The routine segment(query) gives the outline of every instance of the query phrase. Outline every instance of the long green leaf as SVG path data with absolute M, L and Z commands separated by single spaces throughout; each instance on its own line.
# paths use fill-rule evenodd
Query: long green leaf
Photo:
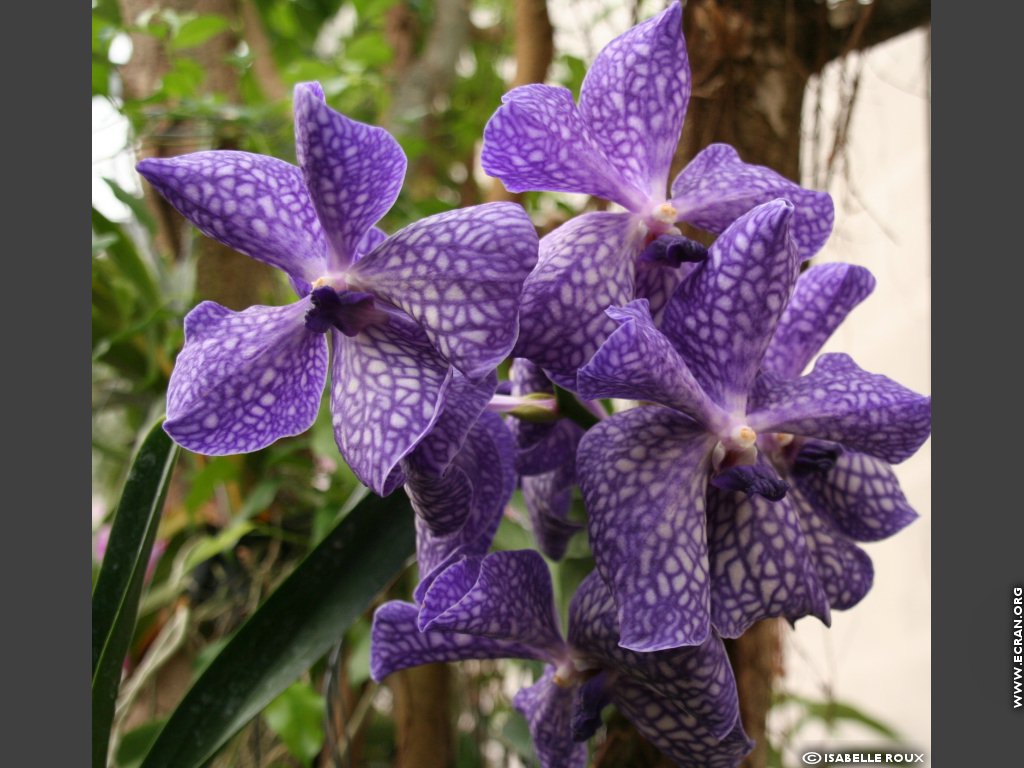
M 197 768 L 205 764 L 235 734 L 330 648 L 400 571 L 413 553 L 415 541 L 411 509 L 405 494 L 397 493 L 387 498 L 367 497 L 329 533 L 236 633 L 198 679 L 172 714 L 143 763 L 141 768 Z
M 107 547 L 92 596 L 92 651 L 93 767 L 101 768 L 105 765 L 110 733 L 123 661 L 128 650 L 135 625 L 144 579 L 171 473 L 179 451 L 158 423 L 148 434 L 133 462 L 114 519 Z

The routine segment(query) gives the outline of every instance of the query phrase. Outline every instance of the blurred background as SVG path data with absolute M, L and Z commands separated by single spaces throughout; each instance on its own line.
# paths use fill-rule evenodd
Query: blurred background
M 578 212 L 606 207 L 599 199 L 543 193 L 512 196 L 479 169 L 481 130 L 509 87 L 543 81 L 578 90 L 589 62 L 606 42 L 666 6 L 664 0 L 354 0 L 93 0 L 93 563 L 102 557 L 110 518 L 140 433 L 163 411 L 167 379 L 182 341 L 181 318 L 199 300 L 212 299 L 233 308 L 288 302 L 290 290 L 273 271 L 202 237 L 141 183 L 133 168 L 138 159 L 215 148 L 245 149 L 293 161 L 290 90 L 299 81 L 320 80 L 332 107 L 396 134 L 410 161 L 401 198 L 382 224 L 389 232 L 431 213 L 495 199 L 516 199 L 526 207 L 542 235 Z M 878 289 L 837 332 L 825 351 L 847 351 L 863 366 L 926 394 L 930 388 L 929 4 L 912 0 L 734 3 L 690 0 L 683 15 L 695 87 L 675 169 L 712 141 L 732 142 L 743 157 L 834 195 L 836 231 L 816 260 L 862 263 L 878 277 Z M 135 766 L 159 726 L 222 643 L 338 520 L 357 484 L 338 456 L 327 417 L 309 432 L 248 456 L 210 458 L 184 453 L 173 478 L 118 704 L 113 752 L 116 766 Z M 864 546 L 876 565 L 875 587 L 855 609 L 834 615 L 831 630 L 805 618 L 794 629 L 774 621 L 749 638 L 751 692 L 745 716 L 766 724 L 750 765 L 796 766 L 801 745 L 898 743 L 927 750 L 930 742 L 930 443 L 896 470 L 920 519 L 891 540 Z M 287 690 L 222 751 L 215 764 L 226 766 L 536 766 L 524 720 L 510 708 L 511 695 L 538 670 L 529 664 L 482 662 L 430 670 L 377 686 L 368 679 L 368 615 L 301 680 Z M 623 721 L 613 718 L 594 745 L 594 765 L 655 765 L 657 760 Z M 553 571 L 563 608 L 577 580 L 592 566 L 584 541 L 577 541 Z M 499 530 L 498 549 L 531 545 L 518 492 Z M 407 600 L 417 576 L 411 566 L 388 595 Z

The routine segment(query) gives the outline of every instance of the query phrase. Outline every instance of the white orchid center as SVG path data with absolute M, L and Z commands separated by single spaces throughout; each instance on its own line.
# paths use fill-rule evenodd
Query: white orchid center
M 652 219 L 663 224 L 668 225 L 674 224 L 678 216 L 678 210 L 670 204 L 666 202 L 655 206 L 650 215 Z

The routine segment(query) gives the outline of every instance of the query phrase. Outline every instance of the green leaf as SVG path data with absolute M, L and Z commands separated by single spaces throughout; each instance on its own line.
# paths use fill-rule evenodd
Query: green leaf
M 393 57 L 392 49 L 381 33 L 367 33 L 353 39 L 346 44 L 344 53 L 347 60 L 359 63 L 369 69 L 382 67 L 390 63 Z
M 281 739 L 291 754 L 300 760 L 305 766 L 309 766 L 312 760 L 320 751 L 324 742 L 323 720 L 325 709 L 325 700 L 308 683 L 298 682 L 288 688 L 266 707 L 263 716 L 267 724 Z
M 151 270 L 140 256 L 136 247 L 120 225 L 108 219 L 93 207 L 92 212 L 92 229 L 96 236 L 106 240 L 103 250 L 117 267 L 121 275 L 130 282 L 143 302 L 154 305 L 162 300 Z
M 186 21 L 176 30 L 171 39 L 171 48 L 179 50 L 197 46 L 230 27 L 227 19 L 218 15 L 209 14 L 197 16 Z
M 116 768 L 139 768 L 145 753 L 149 750 L 165 721 L 161 719 L 148 722 L 136 728 L 124 735 L 116 751 L 115 762 Z
M 833 700 L 814 701 L 794 694 L 783 694 L 776 698 L 779 704 L 789 702 L 804 708 L 806 714 L 794 729 L 796 730 L 810 720 L 820 720 L 830 727 L 841 721 L 856 722 L 881 735 L 893 740 L 897 740 L 901 738 L 898 732 L 888 725 L 874 718 L 853 706 L 845 703 Z
M 250 522 L 242 520 L 232 524 L 214 536 L 203 537 L 198 545 L 189 554 L 185 562 L 185 570 L 191 570 L 203 562 L 234 548 L 242 537 L 254 530 L 256 526 Z
M 115 180 L 104 176 L 104 181 L 118 200 L 128 206 L 138 221 L 151 233 L 156 231 L 156 221 L 146 205 L 144 198 L 137 196 L 126 190 Z
M 180 58 L 174 61 L 170 70 L 164 76 L 161 83 L 162 98 L 171 99 L 179 99 L 193 95 L 202 83 L 205 77 L 206 72 L 198 62 L 185 58 Z
M 107 548 L 92 596 L 92 657 L 93 767 L 100 768 L 105 765 L 111 727 L 123 663 L 132 637 L 145 575 L 169 481 L 179 451 L 163 430 L 161 421 L 152 428 L 139 450 L 130 471 L 114 518 Z
M 331 531 L 237 632 L 196 682 L 173 713 L 144 762 L 142 768 L 198 768 L 210 760 L 225 743 L 328 650 L 402 569 L 415 550 L 411 508 L 405 495 L 397 492 L 387 498 L 367 497 Z

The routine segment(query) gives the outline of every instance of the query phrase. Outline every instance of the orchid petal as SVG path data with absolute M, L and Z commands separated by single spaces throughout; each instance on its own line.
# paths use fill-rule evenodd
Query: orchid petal
M 572 489 L 576 482 L 575 463 L 575 452 L 559 467 L 546 473 L 521 477 L 523 498 L 529 514 L 532 530 L 540 551 L 552 560 L 560 560 L 565 554 L 571 539 L 583 526 L 568 519 L 572 503 Z
M 418 325 L 408 318 L 393 312 L 386 324 L 369 326 L 354 337 L 347 337 L 333 330 L 334 351 L 331 404 L 333 426 L 339 449 L 358 479 L 380 495 L 387 495 L 402 482 L 402 471 L 396 471 L 399 461 L 416 447 L 430 431 L 441 414 L 453 373 L 450 367 L 439 357 Z
M 543 653 L 548 660 L 557 661 L 564 655 L 565 645 L 558 627 L 550 574 L 542 557 L 533 550 L 495 552 L 485 557 L 466 557 L 437 576 L 424 596 L 419 619 L 421 630 L 453 631 L 525 644 Z
M 674 180 L 672 186 L 672 205 L 678 210 L 680 219 L 700 228 L 717 234 L 723 232 L 737 219 L 756 206 L 777 198 L 785 198 L 793 204 L 795 210 L 791 226 L 791 233 L 799 251 L 800 261 L 807 260 L 820 250 L 831 233 L 834 219 L 834 205 L 829 194 L 806 189 L 764 166 L 748 164 L 741 161 L 735 149 L 727 144 L 712 144 L 696 155 Z
M 455 372 L 451 383 L 444 410 L 429 434 L 406 459 L 406 463 L 418 471 L 430 475 L 441 476 L 461 449 L 468 435 L 497 389 L 497 376 L 493 373 L 476 382 Z
M 729 659 L 721 639 L 712 632 L 702 645 L 639 653 L 622 648 L 618 643 L 620 632 L 614 601 L 608 587 L 595 570 L 583 580 L 570 605 L 569 620 L 569 643 L 587 662 L 614 671 L 620 676 L 645 685 L 655 692 L 675 701 L 690 714 L 698 717 L 714 736 L 720 737 L 729 733 L 739 718 L 739 704 L 735 681 Z
M 678 287 L 697 267 L 696 263 L 683 263 L 676 267 L 669 266 L 661 263 L 646 261 L 641 258 L 637 263 L 635 278 L 635 298 L 645 298 L 649 301 L 651 314 L 658 322 L 666 305 Z
M 308 298 L 284 307 L 255 306 L 237 313 L 213 302 L 202 302 L 185 317 L 185 344 L 177 359 L 168 385 L 167 418 L 163 428 L 180 446 L 210 456 L 256 451 L 283 437 L 302 433 L 312 425 L 318 411 L 327 373 L 328 353 L 324 335 L 311 333 L 304 327 L 303 316 L 309 307 Z
M 589 359 L 608 335 L 616 329 L 616 323 L 603 312 L 608 307 L 625 305 L 634 298 L 634 258 L 642 243 L 642 229 L 631 215 L 619 213 L 592 212 L 574 218 L 541 239 L 538 265 L 524 284 L 521 309 L 521 331 L 513 355 L 528 358 L 543 369 L 558 384 L 575 391 L 576 370 Z
M 579 425 L 567 418 L 562 418 L 553 423 L 543 424 L 535 424 L 523 423 L 516 419 L 512 420 L 520 440 L 527 436 L 536 438 L 534 442 L 519 450 L 517 454 L 516 467 L 520 475 L 529 476 L 547 473 L 559 468 L 567 462 L 575 462 L 576 448 L 584 432 Z
M 748 423 L 756 432 L 781 432 L 833 441 L 853 450 L 863 452 L 891 463 L 899 463 L 917 451 L 930 434 L 930 398 L 917 394 L 882 375 L 867 373 L 846 354 L 826 354 L 819 357 L 811 373 L 796 380 L 782 381 L 766 375 L 761 377 L 755 399 L 756 412 L 749 414 Z
M 394 234 L 356 264 L 349 272 L 350 283 L 364 288 L 396 305 L 419 322 L 442 355 L 466 376 L 475 379 L 492 371 L 508 354 L 516 340 L 520 299 L 524 281 L 537 262 L 537 232 L 522 207 L 511 203 L 491 203 L 443 213 L 420 220 Z
M 611 691 L 612 702 L 634 724 L 639 732 L 664 754 L 681 766 L 688 768 L 736 768 L 754 746 L 738 721 L 725 737 L 717 737 L 703 720 L 687 711 L 680 703 L 658 694 L 647 687 L 621 677 Z
M 529 659 L 539 658 L 535 650 L 521 644 L 457 633 L 429 631 L 421 633 L 417 627 L 418 606 L 408 603 L 394 601 L 383 604 L 375 613 L 371 633 L 370 672 L 373 679 L 378 682 L 394 672 L 425 664 L 476 659 L 524 658 Z
M 605 341 L 588 363 L 578 371 L 577 386 L 579 394 L 586 399 L 619 398 L 647 401 L 670 407 L 687 415 L 705 426 L 729 418 L 707 396 L 685 362 L 665 335 L 655 327 L 646 299 L 638 299 L 624 306 L 609 309 L 606 313 L 620 325 Z
M 679 139 L 690 95 L 691 83 L 689 63 L 681 26 L 681 5 L 674 3 L 662 13 L 632 28 L 608 44 L 598 55 L 584 78 L 581 88 L 579 111 L 591 133 L 603 149 L 608 160 L 626 183 L 641 190 L 649 199 L 664 199 L 669 170 Z
M 748 393 L 779 318 L 792 290 L 798 271 L 798 259 L 788 229 L 793 209 L 787 201 L 775 200 L 752 210 L 739 219 L 714 242 L 708 257 L 679 288 L 665 308 L 661 329 L 675 344 L 707 394 L 729 412 L 744 412 Z
M 787 497 L 775 502 L 760 496 L 710 489 L 708 496 L 708 534 L 712 585 L 711 613 L 715 629 L 724 637 L 738 637 L 757 620 L 783 615 L 792 621 L 808 615 L 816 615 L 828 626 L 830 622 L 828 600 L 820 585 L 795 504 Z
M 555 669 L 549 666 L 539 681 L 517 693 L 513 701 L 515 708 L 526 718 L 540 765 L 544 768 L 585 768 L 588 761 L 588 752 L 585 744 L 573 742 L 571 725 L 575 692 L 572 688 L 563 688 L 554 682 Z
M 866 268 L 837 262 L 812 266 L 800 275 L 766 352 L 763 365 L 765 371 L 782 378 L 795 378 L 799 376 L 846 316 L 871 293 L 875 285 L 875 279 Z
M 623 182 L 613 163 L 605 155 L 578 112 L 571 92 L 562 87 L 533 84 L 514 88 L 502 97 L 502 103 L 484 128 L 481 163 L 485 172 L 500 179 L 511 193 L 537 190 L 589 194 L 619 203 L 626 208 L 640 210 L 646 201 L 642 189 Z
M 593 426 L 579 443 L 577 471 L 589 518 L 589 534 L 597 568 L 614 592 L 622 634 L 620 646 L 637 651 L 652 651 L 705 642 L 709 631 L 709 585 L 705 531 L 704 498 L 713 439 L 698 425 L 670 409 L 655 406 L 634 408 Z
M 169 158 L 146 158 L 136 168 L 177 210 L 204 234 L 239 252 L 283 270 L 300 296 L 308 293 L 310 284 L 323 273 L 326 265 L 326 241 L 300 170 L 282 160 L 245 152 L 221 150 L 200 152 Z
M 514 447 L 511 434 L 500 417 L 495 414 L 484 413 L 473 426 L 449 470 L 468 480 L 470 487 L 468 506 L 462 514 L 461 527 L 448 535 L 438 535 L 431 530 L 424 515 L 417 515 L 417 557 L 422 580 L 413 595 L 420 604 L 433 576 L 462 556 L 483 556 L 491 545 L 505 508 L 515 488 Z
M 918 517 L 907 501 L 892 467 L 880 460 L 866 454 L 847 451 L 838 457 L 833 467 L 825 473 L 796 474 L 794 482 L 818 508 L 826 509 L 841 531 L 857 541 L 870 542 L 886 538 L 903 529 Z
M 845 610 L 857 604 L 872 587 L 874 571 L 870 557 L 852 542 L 839 528 L 827 510 L 820 508 L 798 491 L 791 496 L 799 511 L 799 516 L 805 539 L 821 585 L 832 609 Z
M 295 89 L 294 100 L 296 150 L 309 193 L 329 242 L 328 270 L 343 271 L 354 259 L 358 246 L 370 228 L 391 208 L 399 193 L 404 179 L 407 162 L 399 144 L 386 130 L 354 121 L 328 107 L 315 89 L 300 86 Z

